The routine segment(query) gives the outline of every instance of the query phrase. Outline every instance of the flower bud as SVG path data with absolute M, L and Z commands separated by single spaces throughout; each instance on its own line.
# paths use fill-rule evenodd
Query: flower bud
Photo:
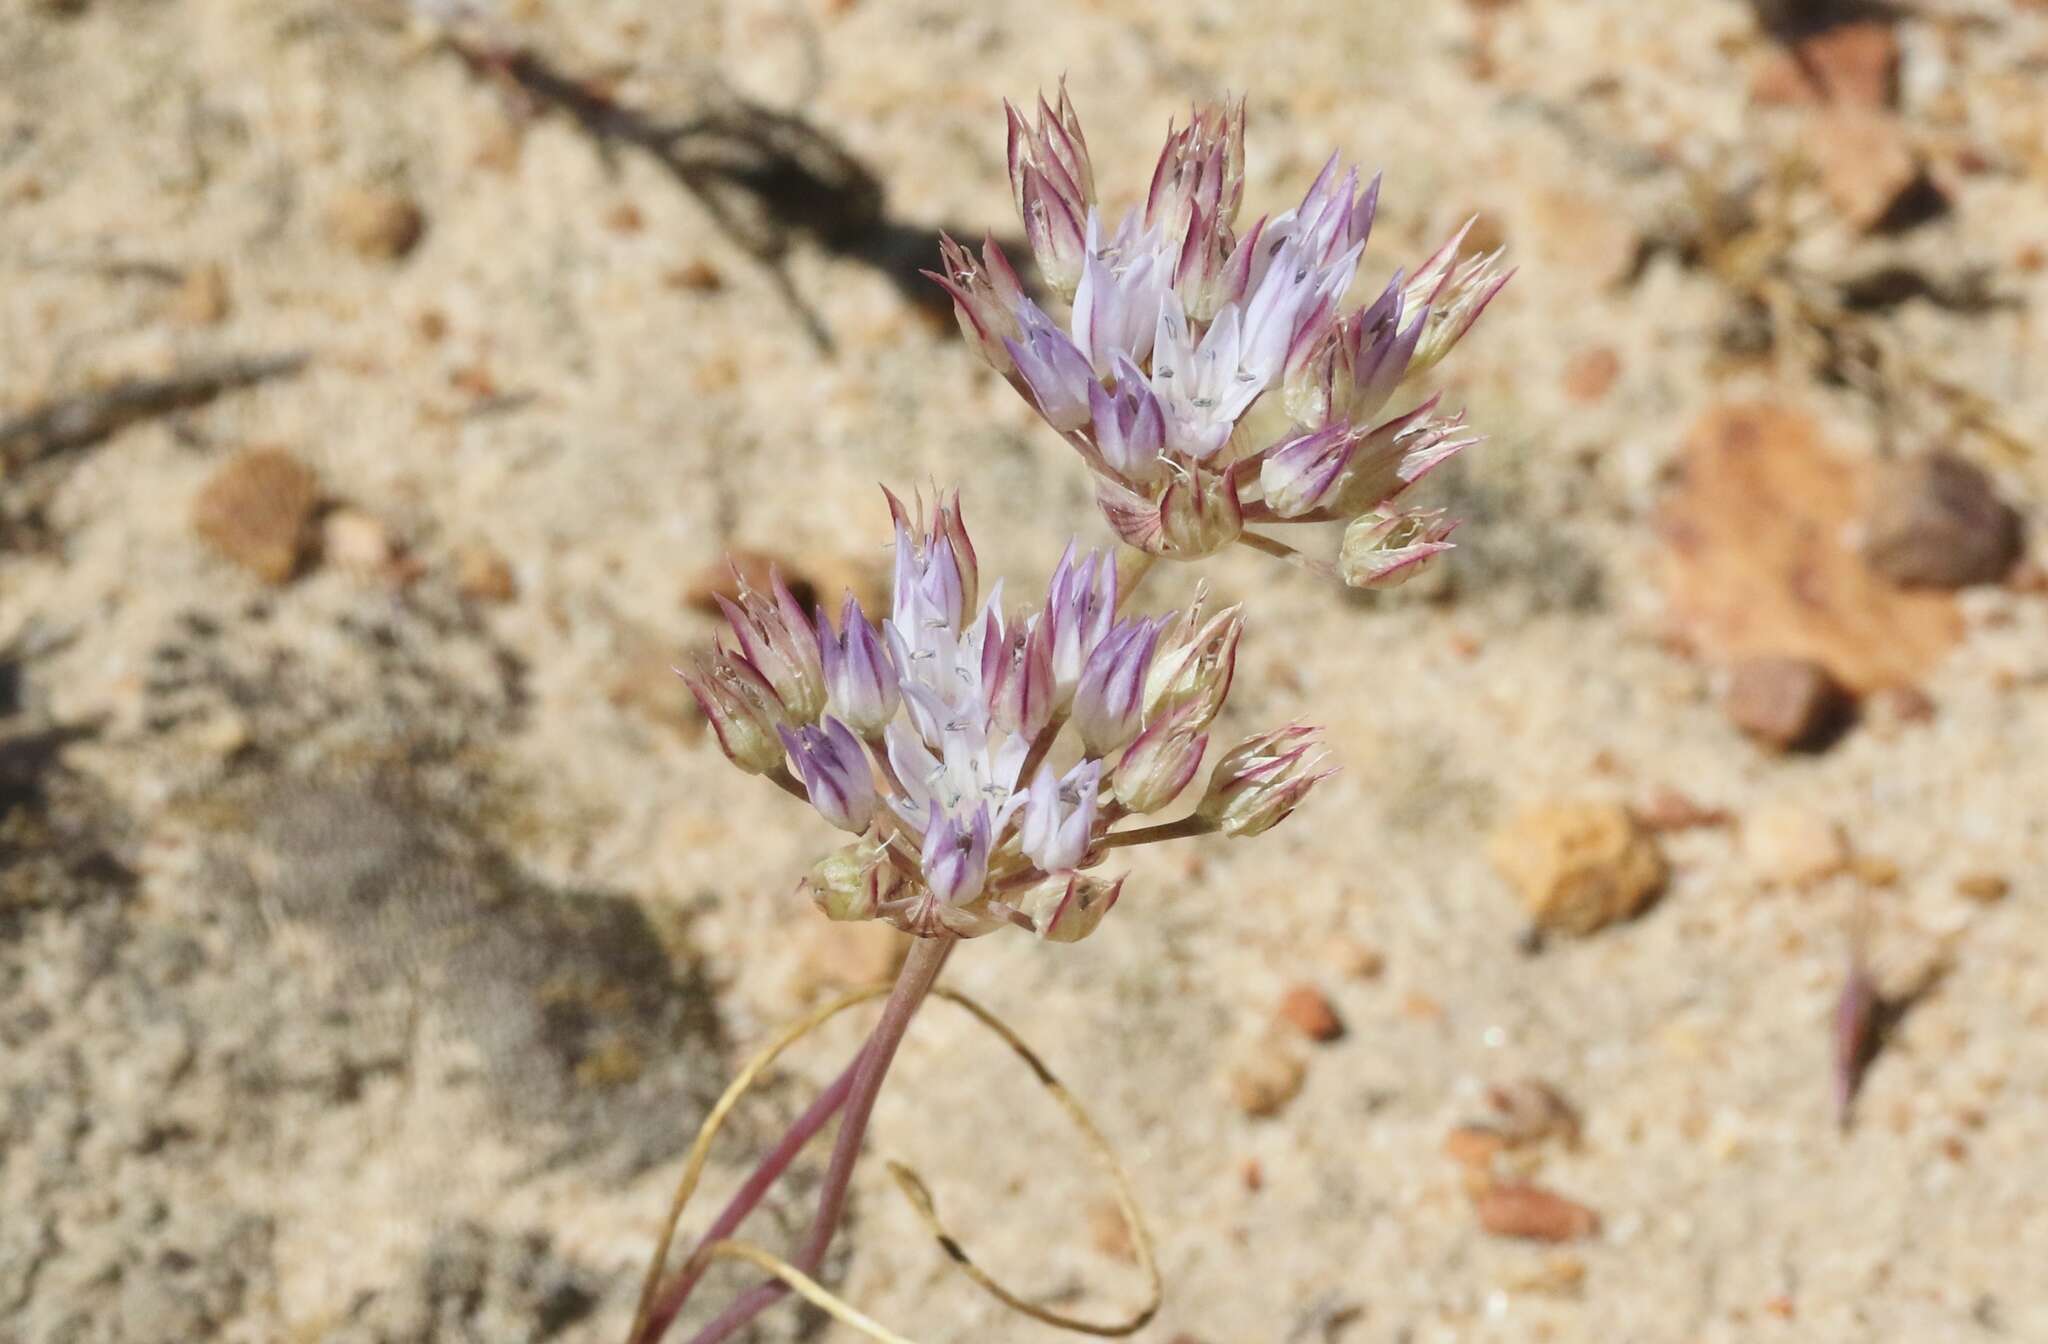
M 1098 480 L 1097 503 L 1113 531 L 1128 545 L 1157 557 L 1187 561 L 1214 553 L 1234 542 L 1243 531 L 1243 512 L 1229 468 L 1216 473 L 1196 466 L 1177 468 L 1177 475 L 1156 498 L 1149 498 L 1108 480 Z
M 1280 518 L 1297 518 L 1324 506 L 1339 490 L 1365 436 L 1356 433 L 1350 425 L 1338 422 L 1293 438 L 1272 448 L 1260 462 L 1259 482 L 1267 504 Z
M 1192 702 L 1171 715 L 1154 722 L 1133 741 L 1114 770 L 1113 795 L 1134 813 L 1154 813 L 1170 805 L 1191 781 L 1199 767 L 1209 739 L 1201 730 L 1206 720 L 1199 721 L 1203 706 Z
M 1296 724 L 1247 739 L 1225 755 L 1213 770 L 1207 794 L 1196 811 L 1200 818 L 1227 835 L 1239 837 L 1258 835 L 1285 819 L 1314 785 L 1335 772 L 1316 769 L 1325 758 L 1318 750 L 1317 729 Z
M 738 766 L 749 773 L 765 774 L 783 767 L 785 755 L 779 732 L 787 717 L 774 689 L 745 658 L 733 656 L 722 650 L 699 660 L 692 671 L 677 670 L 710 724 L 723 752 Z
M 861 610 L 856 600 L 849 595 L 843 604 L 840 633 L 833 634 L 821 609 L 816 617 L 828 708 L 862 738 L 874 738 L 893 719 L 900 705 L 899 677 L 885 650 L 883 640 Z
M 1406 285 L 1403 299 L 1408 309 L 1429 308 L 1429 321 L 1407 372 L 1411 374 L 1423 372 L 1442 359 L 1472 325 L 1513 274 L 1498 270 L 1503 250 L 1459 260 L 1462 244 L 1477 218 L 1468 222 L 1419 269 Z
M 1050 626 L 1043 620 L 1004 627 L 997 612 L 991 609 L 985 626 L 982 650 L 982 687 L 991 717 L 998 727 L 1022 737 L 1027 742 L 1033 741 L 1052 719 L 1055 693 Z
M 1081 428 L 1090 421 L 1090 389 L 1098 384 L 1088 356 L 1035 305 L 1026 300 L 1020 305 L 1022 336 L 1004 341 L 1006 350 L 1041 416 L 1055 429 L 1064 433 Z
M 1113 625 L 1117 605 L 1116 568 L 1113 556 L 1096 550 L 1080 554 L 1070 542 L 1049 583 L 1046 602 L 1040 620 L 1050 647 L 1056 712 L 1069 706 L 1089 653 L 1101 643 Z
M 1095 201 L 1091 162 L 1077 116 L 1062 83 L 1056 111 L 1039 98 L 1036 125 L 1027 124 L 1016 108 L 1005 102 L 1009 128 L 1007 154 L 1014 199 L 1041 272 L 1049 286 L 1064 297 L 1073 297 L 1085 254 L 1084 223 Z
M 1139 731 L 1144 705 L 1144 686 L 1160 627 L 1150 621 L 1134 620 L 1116 624 L 1090 654 L 1075 692 L 1071 710 L 1072 720 L 1090 757 L 1101 757 L 1129 742 Z
M 773 688 L 790 720 L 801 723 L 813 722 L 824 709 L 825 699 L 821 648 L 816 629 L 777 571 L 771 570 L 772 595 L 762 593 L 747 583 L 735 564 L 732 571 L 738 584 L 738 603 L 719 595 L 717 600 L 743 650 L 746 659 Z
M 1074 297 L 1071 323 L 1072 339 L 1098 377 L 1109 377 L 1119 360 L 1141 362 L 1149 356 L 1156 329 L 1159 304 L 1166 283 L 1163 269 L 1151 255 L 1140 255 L 1117 269 L 1096 254 L 1098 219 L 1092 212 L 1088 218 L 1089 250 Z
M 1041 764 L 1032 781 L 1023 809 L 1019 838 L 1020 847 L 1038 868 L 1049 873 L 1070 870 L 1080 865 L 1090 847 L 1097 809 L 1101 764 L 1098 760 L 1083 760 L 1057 782 L 1050 767 Z
M 956 319 L 967 341 L 998 374 L 1008 375 L 1014 367 L 1004 342 L 1021 338 L 1022 330 L 1015 314 L 1024 297 L 1022 286 L 1005 254 L 992 238 L 984 240 L 981 262 L 977 263 L 972 252 L 942 234 L 941 249 L 943 272 L 921 272 L 944 288 L 953 300 Z
M 961 517 L 957 492 L 937 498 L 927 519 L 920 498 L 915 515 L 893 492 L 883 488 L 896 527 L 891 622 L 899 626 L 936 618 L 957 633 L 965 613 L 974 606 L 978 588 L 978 559 Z
M 1119 898 L 1124 880 L 1122 875 L 1112 881 L 1074 872 L 1063 879 L 1041 884 L 1025 897 L 1023 904 L 1039 934 L 1046 941 L 1068 943 L 1079 941 L 1094 931 Z
M 1234 674 L 1235 657 L 1244 626 L 1242 606 L 1233 606 L 1204 622 L 1201 616 L 1203 597 L 1198 595 L 1195 605 L 1177 616 L 1154 656 L 1146 687 L 1146 718 L 1153 721 L 1188 706 L 1195 709 L 1193 727 L 1204 728 L 1216 717 L 1228 696 Z
M 1192 470 L 1187 478 L 1174 481 L 1166 490 L 1159 503 L 1161 552 L 1166 558 L 1191 559 L 1214 554 L 1234 542 L 1243 531 L 1243 514 L 1234 480 L 1228 469 L 1213 474 L 1198 467 Z
M 921 851 L 921 864 L 927 887 L 938 900 L 949 905 L 964 905 L 979 897 L 985 884 L 991 840 L 990 818 L 986 807 L 977 806 L 967 818 L 948 816 L 935 801 L 931 803 Z
M 1189 126 L 1171 131 L 1155 168 L 1144 211 L 1144 227 L 1162 229 L 1167 237 L 1178 240 L 1185 236 L 1197 211 L 1227 227 L 1236 219 L 1243 195 L 1245 103 L 1241 98 L 1236 104 L 1222 103 L 1196 105 Z
M 884 846 L 860 840 L 834 851 L 818 862 L 799 886 L 828 918 L 839 922 L 877 918 L 882 904 L 899 893 L 904 879 L 884 857 Z
M 1114 391 L 1090 384 L 1092 439 L 1105 464 L 1134 485 L 1159 480 L 1165 469 L 1161 456 L 1165 441 L 1164 411 L 1141 370 L 1127 358 L 1117 360 Z
M 873 818 L 877 798 L 872 773 L 860 743 L 843 723 L 827 715 L 818 726 L 781 727 L 780 736 L 803 779 L 812 804 L 827 821 L 840 828 L 858 834 L 866 830 Z
M 1338 567 L 1344 582 L 1351 587 L 1370 589 L 1394 588 L 1413 576 L 1434 557 L 1455 546 L 1447 539 L 1458 524 L 1446 520 L 1443 509 L 1420 511 L 1379 511 L 1362 515 L 1349 523 L 1343 538 Z

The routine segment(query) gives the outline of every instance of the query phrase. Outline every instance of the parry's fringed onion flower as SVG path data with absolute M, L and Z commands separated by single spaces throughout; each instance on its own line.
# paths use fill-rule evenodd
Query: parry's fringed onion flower
M 1354 586 L 1391 586 L 1448 547 L 1449 528 L 1437 516 L 1404 512 L 1396 500 L 1426 473 L 1480 440 L 1458 415 L 1439 415 L 1434 397 L 1389 413 L 1390 402 L 1451 350 L 1509 278 L 1497 252 L 1460 260 L 1463 229 L 1407 279 L 1398 273 L 1365 305 L 1345 313 L 1374 216 L 1379 186 L 1331 159 L 1297 206 L 1237 230 L 1244 177 L 1244 102 L 1197 106 L 1187 127 L 1171 129 L 1144 203 L 1110 228 L 1097 206 L 1092 166 L 1078 118 L 1062 86 L 1056 108 L 1039 99 L 1035 121 L 1008 107 L 1011 187 L 1042 277 L 1070 310 L 1062 323 L 1029 298 L 1003 251 L 986 241 L 979 257 L 948 238 L 936 280 L 951 293 L 962 329 L 976 348 L 1081 455 L 1095 476 L 1099 506 L 1122 540 L 1154 556 L 1193 559 L 1239 541 L 1288 556 L 1294 549 L 1246 526 L 1354 521 L 1335 571 Z
M 828 821 L 858 838 L 816 865 L 805 886 L 832 919 L 884 919 L 918 936 L 975 936 L 1011 924 L 1060 942 L 1085 937 L 1118 899 L 1123 882 L 1086 873 L 1116 846 L 1212 831 L 1253 835 L 1282 819 L 1316 781 L 1313 730 L 1293 727 L 1255 738 L 1225 756 L 1197 813 L 1174 822 L 1115 831 L 1120 822 L 1169 808 L 1194 780 L 1230 686 L 1244 619 L 1237 607 L 1205 617 L 1201 604 L 1160 619 L 1122 613 L 1113 557 L 1067 548 L 1038 611 L 1006 611 L 999 584 L 979 606 L 976 556 L 953 497 L 913 511 L 890 495 L 896 530 L 892 611 L 878 626 L 848 597 L 835 630 L 822 611 L 805 613 L 778 576 L 767 594 L 746 586 L 725 608 L 734 638 L 684 676 L 729 758 L 807 798 Z M 1072 185 L 1072 166 L 1051 149 L 1060 176 L 1033 167 L 1035 197 Z

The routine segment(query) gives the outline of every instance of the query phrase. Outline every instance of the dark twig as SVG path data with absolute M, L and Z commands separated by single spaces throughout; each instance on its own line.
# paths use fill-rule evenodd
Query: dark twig
M 829 335 L 788 278 L 784 263 L 794 236 L 805 236 L 829 253 L 873 267 L 915 303 L 941 315 L 951 310 L 946 295 L 919 275 L 939 250 L 939 231 L 894 222 L 886 215 L 883 184 L 836 139 L 800 116 L 732 97 L 695 116 L 668 120 L 632 106 L 594 81 L 577 78 L 529 47 L 448 31 L 444 43 L 473 73 L 496 82 L 532 115 L 552 112 L 574 123 L 608 160 L 620 145 L 650 155 L 707 210 L 720 230 L 763 266 L 821 347 L 830 349 Z
M 277 356 L 227 359 L 190 365 L 160 378 L 130 378 L 52 401 L 0 425 L 0 468 L 15 469 L 57 454 L 97 443 L 134 422 L 200 406 L 227 392 L 298 373 L 307 363 L 307 355 L 295 353 Z

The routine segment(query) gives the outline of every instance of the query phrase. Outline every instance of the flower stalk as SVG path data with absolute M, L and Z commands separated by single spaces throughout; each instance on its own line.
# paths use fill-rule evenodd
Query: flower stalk
M 953 939 L 917 939 L 905 959 L 879 1020 L 853 1061 L 771 1148 L 665 1287 L 654 1292 L 653 1277 L 665 1256 L 656 1259 L 629 1344 L 654 1344 L 663 1337 L 710 1264 L 706 1249 L 732 1235 L 812 1138 L 839 1112 L 842 1116 L 817 1209 L 793 1265 L 805 1274 L 816 1274 L 841 1220 L 854 1166 L 880 1089 L 908 1026 L 936 982 L 954 943 Z M 729 1336 L 790 1291 L 785 1283 L 772 1281 L 750 1290 L 692 1337 L 692 1344 L 712 1344 Z

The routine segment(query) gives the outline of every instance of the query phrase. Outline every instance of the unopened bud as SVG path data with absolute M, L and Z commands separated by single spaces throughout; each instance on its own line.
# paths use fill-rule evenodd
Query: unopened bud
M 803 779 L 811 803 L 826 820 L 837 827 L 858 834 L 865 831 L 872 820 L 876 805 L 876 792 L 869 764 L 859 741 L 844 724 L 827 715 L 817 726 L 782 727 L 780 737 Z
M 1233 679 L 1235 660 L 1244 625 L 1242 606 L 1233 606 L 1203 622 L 1201 615 L 1202 598 L 1198 597 L 1194 606 L 1178 617 L 1156 651 L 1146 687 L 1146 717 L 1155 721 L 1186 706 L 1195 708 L 1193 727 L 1200 728 L 1213 721 L 1228 696 Z
M 1000 374 L 1009 375 L 1013 364 L 1004 343 L 1022 335 L 1015 311 L 1023 296 L 1022 286 L 1002 249 L 991 239 L 984 241 L 980 262 L 969 249 L 942 235 L 941 242 L 942 272 L 922 272 L 945 289 L 953 300 L 956 318 L 964 336 L 985 361 Z
M 865 738 L 875 738 L 894 717 L 900 705 L 899 676 L 890 662 L 881 637 L 861 610 L 856 600 L 849 595 L 843 605 L 841 629 L 836 635 L 830 628 L 822 610 L 816 615 L 828 707 L 856 733 Z
M 1285 819 L 1314 785 L 1335 772 L 1318 769 L 1323 760 L 1315 727 L 1292 725 L 1250 738 L 1231 750 L 1218 763 L 1196 815 L 1227 835 L 1241 837 L 1258 835 Z
M 1373 512 L 1358 517 L 1346 528 L 1339 559 L 1339 572 L 1347 586 L 1377 590 L 1397 586 L 1413 576 L 1434 557 L 1455 547 L 1448 539 L 1457 522 L 1446 520 L 1443 510 L 1405 512 Z
M 1167 807 L 1182 793 L 1197 771 L 1208 742 L 1200 717 L 1202 706 L 1191 702 L 1173 715 L 1155 721 L 1132 742 L 1116 768 L 1112 784 L 1115 797 L 1135 813 L 1149 814 Z
M 838 922 L 877 918 L 882 903 L 894 896 L 904 880 L 884 856 L 884 846 L 864 841 L 842 847 L 818 862 L 800 886 L 827 917 Z
M 783 766 L 785 751 L 779 733 L 788 718 L 773 688 L 747 660 L 721 651 L 701 660 L 691 672 L 677 669 L 710 724 L 723 752 L 738 766 L 749 773 L 766 774 Z
M 1098 758 L 1130 742 L 1138 733 L 1144 709 L 1144 688 L 1160 627 L 1148 620 L 1119 622 L 1090 654 L 1082 672 L 1071 706 L 1072 721 L 1089 756 Z
M 740 586 L 737 603 L 720 595 L 717 599 L 748 661 L 772 687 L 791 721 L 812 723 L 824 709 L 826 699 L 821 649 L 816 628 L 777 571 L 771 571 L 772 594 L 765 594 L 748 584 L 735 565 L 732 571 Z
M 1028 894 L 1023 904 L 1042 938 L 1049 942 L 1075 943 L 1092 933 L 1119 898 L 1124 879 L 1121 875 L 1112 881 L 1077 873 L 1041 885 Z

